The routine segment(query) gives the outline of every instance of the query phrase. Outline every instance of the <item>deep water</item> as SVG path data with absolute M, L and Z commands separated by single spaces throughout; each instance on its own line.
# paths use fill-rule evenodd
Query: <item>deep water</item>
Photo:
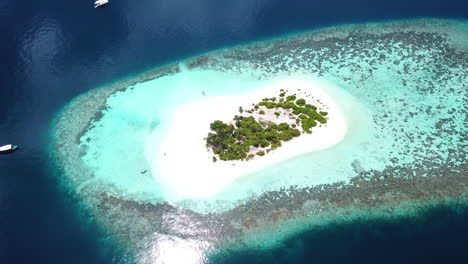
M 106 234 L 80 208 L 75 198 L 62 191 L 58 177 L 51 172 L 48 156 L 48 130 L 53 116 L 64 104 L 77 95 L 96 87 L 171 61 L 221 47 L 333 24 L 419 17 L 468 18 L 468 2 L 464 0 L 435 1 L 431 0 L 357 1 L 336 0 L 324 1 L 289 0 L 226 1 L 208 0 L 145 0 L 135 1 L 113 0 L 108 7 L 96 10 L 92 8 L 92 1 L 48 1 L 2 0 L 0 6 L 0 145 L 11 143 L 20 144 L 21 150 L 11 155 L 0 155 L 0 263 L 118 263 L 127 258 L 121 254 L 116 244 L 106 238 Z M 432 209 L 417 218 L 407 218 L 389 222 L 383 219 L 328 226 L 322 230 L 306 232 L 285 242 L 284 247 L 266 251 L 232 252 L 214 263 L 386 263 L 395 262 L 430 263 L 464 263 L 468 258 L 468 212 L 466 208 L 446 206 Z
M 248 250 L 228 251 L 213 257 L 213 263 L 233 264 L 238 263 L 248 264 L 255 263 L 462 263 L 468 259 L 467 245 L 468 241 L 468 206 L 456 204 L 441 206 L 425 210 L 416 217 L 404 217 L 392 220 L 384 218 L 360 219 L 344 223 L 332 223 L 317 230 L 312 230 L 293 237 L 284 242 L 282 247 L 270 250 Z

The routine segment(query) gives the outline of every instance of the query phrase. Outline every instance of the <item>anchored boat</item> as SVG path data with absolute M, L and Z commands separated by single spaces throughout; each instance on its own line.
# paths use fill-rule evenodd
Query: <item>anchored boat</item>
M 109 1 L 107 0 L 96 0 L 94 4 L 95 4 L 94 7 L 95 8 L 101 7 L 107 4 L 108 4 Z
M 17 148 L 18 150 L 18 146 L 10 144 L 2 146 L 0 146 L 0 154 L 3 154 L 10 153 L 16 150 Z

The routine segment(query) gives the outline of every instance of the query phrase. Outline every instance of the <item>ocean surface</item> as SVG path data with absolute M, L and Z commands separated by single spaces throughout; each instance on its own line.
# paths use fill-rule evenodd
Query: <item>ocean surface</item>
M 121 263 L 128 259 L 116 243 L 105 234 L 87 214 L 78 207 L 77 198 L 64 191 L 48 160 L 49 128 L 54 115 L 71 99 L 84 92 L 164 64 L 215 49 L 336 24 L 425 17 L 448 18 L 468 18 L 468 2 L 463 0 L 443 1 L 358 1 L 332 0 L 328 1 L 280 0 L 225 1 L 207 0 L 196 1 L 182 0 L 147 0 L 133 1 L 113 0 L 106 8 L 92 9 L 92 1 L 48 1 L 0 0 L 0 144 L 15 143 L 22 148 L 12 155 L 0 155 L 0 263 Z M 285 241 L 283 247 L 260 251 L 248 250 L 232 251 L 222 257 L 207 261 L 211 263 L 379 263 L 464 263 L 468 258 L 468 212 L 466 205 L 435 207 L 415 217 L 402 218 L 394 221 L 375 219 L 371 221 L 354 221 L 344 224 L 330 224 L 327 228 L 305 232 Z

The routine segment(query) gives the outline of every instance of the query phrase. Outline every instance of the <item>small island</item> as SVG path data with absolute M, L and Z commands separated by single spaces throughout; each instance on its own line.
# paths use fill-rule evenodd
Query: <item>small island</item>
M 251 109 L 246 110 L 242 107 L 238 107 L 240 115 L 235 115 L 231 123 L 225 123 L 219 119 L 210 124 L 211 131 L 205 139 L 206 145 L 214 154 L 212 158 L 213 162 L 220 160 L 224 161 L 237 160 L 247 161 L 257 156 L 262 156 L 282 146 L 282 143 L 289 141 L 304 134 L 312 134 L 312 128 L 320 124 L 326 124 L 328 112 L 323 111 L 319 111 L 318 107 L 307 102 L 305 98 L 298 98 L 296 94 L 287 95 L 287 91 L 281 89 L 278 97 L 263 98 L 262 101 L 252 105 Z
M 266 80 L 255 80 L 245 79 L 239 82 L 235 76 L 220 75 L 224 81 L 215 85 L 227 85 L 223 88 L 231 94 L 217 94 L 209 89 L 207 95 L 200 94 L 198 89 L 192 93 L 200 99 L 180 106 L 168 116 L 169 120 L 159 127 L 151 136 L 152 141 L 148 141 L 148 151 L 158 145 L 159 152 L 154 152 L 154 171 L 158 171 L 160 183 L 170 189 L 174 197 L 209 197 L 219 192 L 228 184 L 243 176 L 273 168 L 280 168 L 286 160 L 331 148 L 343 140 L 348 133 L 348 118 L 342 106 L 360 109 L 352 98 L 335 85 L 325 80 L 301 76 L 297 77 L 279 77 Z M 240 85 L 245 92 L 240 93 L 234 90 Z M 362 118 L 360 112 L 355 112 L 353 116 L 358 116 Z M 197 177 L 189 177 L 195 173 Z

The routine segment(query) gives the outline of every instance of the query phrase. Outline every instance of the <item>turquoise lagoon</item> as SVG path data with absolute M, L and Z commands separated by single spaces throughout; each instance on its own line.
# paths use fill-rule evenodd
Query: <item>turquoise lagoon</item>
M 422 19 L 416 20 L 339 26 L 212 52 L 163 67 L 105 87 L 98 88 L 76 98 L 62 109 L 55 120 L 53 130 L 53 157 L 68 189 L 80 197 L 88 211 L 119 241 L 138 249 L 140 262 L 150 262 L 153 251 L 169 243 L 178 244 L 194 257 L 193 263 L 203 262 L 206 253 L 221 244 L 271 246 L 291 234 L 334 219 L 343 219 L 353 214 L 369 215 L 383 209 L 387 215 L 404 215 L 405 211 L 414 213 L 414 208 L 439 199 L 459 199 L 465 203 L 468 184 L 466 173 L 466 120 L 468 80 L 468 21 Z M 160 141 L 168 133 L 175 110 L 186 104 L 205 99 L 200 91 L 205 90 L 209 96 L 241 95 L 263 87 L 267 82 L 276 79 L 324 80 L 334 88 L 325 89 L 344 110 L 349 130 L 343 140 L 327 149 L 300 155 L 237 179 L 212 196 L 201 199 L 189 197 L 173 200 L 158 177 L 157 168 L 151 167 L 151 158 L 169 150 L 160 150 Z M 282 233 L 274 231 L 287 224 Z M 189 177 L 198 177 L 196 171 Z

